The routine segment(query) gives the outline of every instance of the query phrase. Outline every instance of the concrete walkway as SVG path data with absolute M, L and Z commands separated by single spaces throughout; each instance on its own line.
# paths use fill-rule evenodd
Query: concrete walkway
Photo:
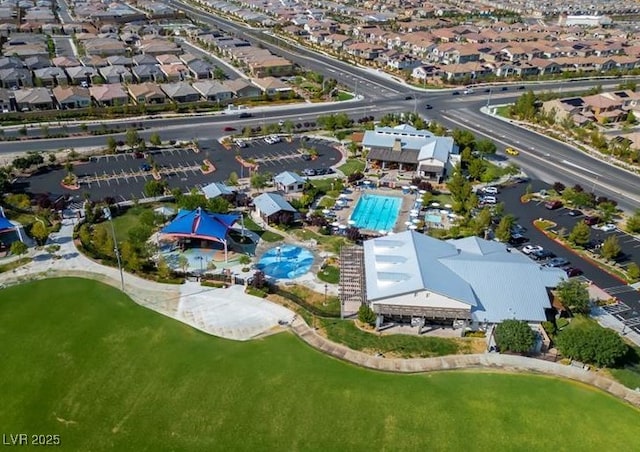
M 547 361 L 519 356 L 492 353 L 467 355 L 451 355 L 442 357 L 409 359 L 378 357 L 354 350 L 340 344 L 335 343 L 320 335 L 306 324 L 301 318 L 296 317 L 292 324 L 292 329 L 304 342 L 321 351 L 336 358 L 370 369 L 388 372 L 409 373 L 417 373 L 435 371 L 465 369 L 499 369 L 504 371 L 538 373 L 562 377 L 582 382 L 599 388 L 640 408 L 640 391 L 630 389 L 598 372 Z

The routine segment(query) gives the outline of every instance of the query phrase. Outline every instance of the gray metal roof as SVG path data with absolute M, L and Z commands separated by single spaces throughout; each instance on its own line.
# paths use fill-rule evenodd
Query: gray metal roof
M 213 182 L 201 188 L 201 190 L 207 199 L 212 199 L 222 195 L 230 195 L 238 191 L 234 188 L 228 186 L 223 183 L 217 182 Z
M 278 212 L 283 211 L 296 212 L 296 209 L 291 206 L 281 195 L 274 193 L 263 193 L 254 199 L 254 206 L 258 209 L 265 215 L 270 216 Z
M 544 268 L 520 253 L 511 253 L 504 244 L 473 237 L 456 240 L 443 241 L 412 231 L 399 233 L 364 242 L 367 296 L 370 302 L 425 290 L 445 296 L 470 305 L 473 319 L 479 321 L 499 322 L 505 319 L 514 318 L 530 321 L 545 321 L 545 308 L 550 307 L 547 288 L 556 286 L 566 275 L 559 269 Z
M 456 154 L 458 150 L 452 137 L 437 137 L 427 130 L 418 130 L 405 124 L 394 127 L 378 127 L 371 131 L 366 131 L 362 143 L 364 147 L 371 148 L 369 158 L 381 160 L 392 160 L 407 163 L 411 162 L 415 163 L 423 160 L 434 159 L 447 163 L 450 154 Z M 399 140 L 401 145 L 399 151 L 392 151 L 394 144 Z M 372 152 L 376 153 L 376 157 L 371 157 Z
M 280 173 L 274 177 L 274 182 L 287 186 L 294 184 L 305 184 L 305 179 L 304 179 L 296 173 L 289 171 L 285 171 Z

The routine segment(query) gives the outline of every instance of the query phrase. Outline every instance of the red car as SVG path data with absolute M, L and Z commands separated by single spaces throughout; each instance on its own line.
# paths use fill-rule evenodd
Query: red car
M 223 131 L 228 132 L 232 131 L 236 131 L 235 127 L 227 126 L 223 128 Z
M 549 210 L 555 210 L 563 206 L 562 202 L 557 200 L 555 201 L 550 201 L 546 203 L 545 204 L 545 208 Z

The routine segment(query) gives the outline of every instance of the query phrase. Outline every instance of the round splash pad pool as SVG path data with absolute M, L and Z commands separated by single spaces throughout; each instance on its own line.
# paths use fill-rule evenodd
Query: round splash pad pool
M 262 271 L 268 276 L 279 279 L 293 279 L 301 276 L 309 271 L 313 263 L 314 258 L 312 253 L 305 248 L 291 245 L 283 245 L 269 249 L 264 253 L 257 263 L 256 268 Z

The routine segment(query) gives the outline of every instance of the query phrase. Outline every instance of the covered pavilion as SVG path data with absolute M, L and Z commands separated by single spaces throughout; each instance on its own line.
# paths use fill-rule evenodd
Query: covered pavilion
M 225 262 L 228 262 L 228 233 L 231 228 L 240 218 L 240 214 L 235 213 L 229 214 L 209 213 L 200 207 L 192 211 L 184 210 L 180 210 L 175 219 L 160 231 L 161 234 L 184 239 L 198 239 L 220 243 L 224 246 Z

